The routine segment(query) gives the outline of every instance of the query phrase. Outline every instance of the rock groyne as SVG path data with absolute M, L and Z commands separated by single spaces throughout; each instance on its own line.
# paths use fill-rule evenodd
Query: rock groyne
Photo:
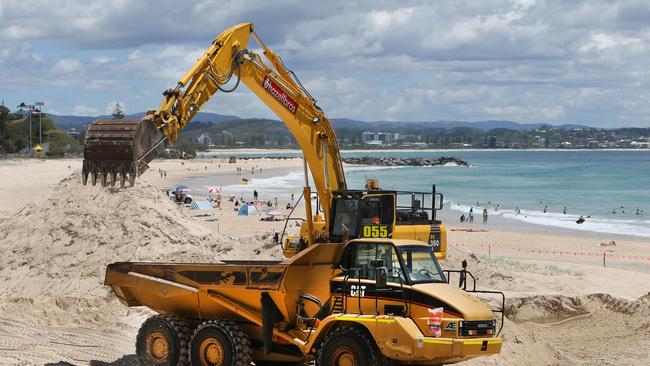
M 379 157 L 372 157 L 366 156 L 364 157 L 356 157 L 344 158 L 343 161 L 348 164 L 359 165 L 382 166 L 429 166 L 454 165 L 468 167 L 469 165 L 467 162 L 459 158 L 447 156 L 442 156 L 436 159 L 418 158 Z

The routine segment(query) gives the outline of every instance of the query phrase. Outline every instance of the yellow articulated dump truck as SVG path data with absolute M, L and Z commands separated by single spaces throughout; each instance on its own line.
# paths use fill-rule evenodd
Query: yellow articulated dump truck
M 474 277 L 465 270 L 443 270 L 437 260 L 446 258 L 446 227 L 435 217 L 444 199 L 433 187 L 432 192 L 409 192 L 380 189 L 376 181 L 370 181 L 364 189 L 354 190 L 347 187 L 336 136 L 329 120 L 292 71 L 286 69 L 280 58 L 260 40 L 250 23 L 243 23 L 224 31 L 173 89 L 165 91 L 162 104 L 139 121 L 96 121 L 89 127 L 84 148 L 83 181 L 94 184 L 133 183 L 167 142 L 176 140 L 182 129 L 217 91 L 231 92 L 242 82 L 285 122 L 304 154 L 305 183 L 303 193 L 306 217 L 298 235 L 281 240 L 285 261 L 224 261 L 212 264 L 147 263 L 116 263 L 108 265 L 105 282 L 126 306 L 145 306 L 159 313 L 144 322 L 136 339 L 136 352 L 141 365 L 221 365 L 226 366 L 303 364 L 311 361 L 320 366 L 369 366 L 395 364 L 436 365 L 500 353 L 502 341 L 497 335 L 503 323 L 503 293 L 477 290 L 475 281 L 468 288 L 468 280 Z M 493 310 L 471 294 L 501 297 L 501 308 Z M 267 61 L 258 54 L 247 49 L 249 37 L 255 38 Z M 309 172 L 316 190 L 317 203 L 312 206 Z M 458 275 L 460 287 L 449 284 L 451 275 Z M 498 323 L 493 312 L 502 313 Z
M 317 365 L 387 365 L 391 362 L 422 365 L 452 363 L 478 356 L 500 353 L 502 340 L 496 336 L 497 323 L 490 308 L 461 289 L 447 283 L 447 274 L 442 270 L 429 245 L 420 241 L 399 239 L 355 239 L 344 244 L 316 243 L 285 261 L 226 261 L 216 264 L 180 264 L 114 263 L 108 267 L 105 283 L 111 286 L 118 297 L 128 306 L 146 306 L 161 314 L 146 320 L 137 337 L 137 354 L 143 365 L 174 365 L 179 364 L 244 366 L 253 361 L 257 364 L 300 364 L 314 359 Z

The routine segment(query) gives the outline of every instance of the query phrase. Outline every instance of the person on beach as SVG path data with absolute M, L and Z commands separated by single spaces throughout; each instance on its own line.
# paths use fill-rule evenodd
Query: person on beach
M 254 190 L 254 200 L 257 201 L 258 199 L 258 191 L 256 190 Z
M 546 205 L 543 211 L 545 213 L 549 212 L 548 211 L 548 206 Z
M 278 199 L 276 196 L 274 199 L 274 207 L 277 208 L 278 208 Z
M 474 215 L 473 207 L 471 207 L 469 213 L 469 222 L 472 223 L 473 223 Z
M 567 215 L 565 214 L 567 214 L 567 209 L 565 205 L 563 208 L 563 214 Z
M 581 224 L 585 222 L 586 221 L 584 217 L 581 214 L 578 219 L 576 221 L 577 224 Z
M 483 210 L 483 223 L 486 224 L 488 220 L 488 211 L 485 207 Z
M 515 212 L 517 215 L 521 212 L 519 212 L 519 207 L 515 207 Z
M 463 213 L 460 218 L 460 222 L 463 223 L 466 221 L 465 215 Z

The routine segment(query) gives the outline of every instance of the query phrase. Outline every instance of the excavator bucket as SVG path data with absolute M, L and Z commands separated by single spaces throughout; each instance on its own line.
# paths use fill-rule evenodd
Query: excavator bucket
M 123 188 L 127 179 L 132 187 L 137 177 L 148 169 L 148 164 L 163 148 L 164 137 L 154 123 L 146 118 L 140 120 L 98 120 L 92 123 L 87 130 L 84 148 L 84 158 L 82 172 L 83 185 L 87 185 L 89 176 L 94 187 L 99 179 L 103 187 L 109 185 L 114 186 L 118 180 Z

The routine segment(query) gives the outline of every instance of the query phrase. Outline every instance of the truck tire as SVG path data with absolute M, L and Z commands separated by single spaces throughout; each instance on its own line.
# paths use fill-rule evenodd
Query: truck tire
M 184 203 L 186 204 L 190 204 L 192 203 L 192 199 L 190 198 L 185 198 Z
M 189 359 L 192 365 L 211 366 L 249 366 L 252 361 L 252 352 L 251 343 L 248 337 L 241 327 L 232 321 L 222 320 L 210 320 L 203 323 L 196 328 L 191 338 L 190 345 Z
M 188 352 L 191 329 L 190 325 L 183 319 L 177 316 L 165 315 L 156 315 L 147 319 L 142 325 L 138 333 L 136 340 L 136 352 L 140 365 L 147 366 L 164 366 L 189 365 L 188 360 Z
M 366 331 L 356 327 L 347 326 L 338 328 L 327 335 L 320 348 L 316 364 L 319 366 L 338 366 L 345 365 L 368 366 L 388 366 L 388 359 L 381 352 L 375 342 Z

